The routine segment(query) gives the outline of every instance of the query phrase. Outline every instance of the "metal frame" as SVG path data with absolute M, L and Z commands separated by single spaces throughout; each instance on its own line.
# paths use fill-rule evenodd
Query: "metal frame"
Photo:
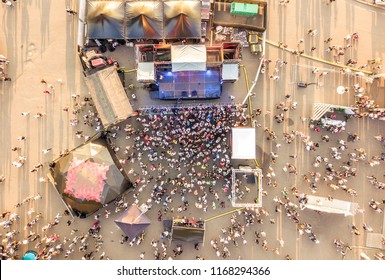
M 254 169 L 250 168 L 250 169 L 245 168 L 243 169 L 232 169 L 232 188 L 231 192 L 232 196 L 231 202 L 233 207 L 240 207 L 255 208 L 262 207 L 262 170 L 258 168 Z M 235 191 L 235 185 L 236 175 L 237 173 L 248 174 L 252 174 L 256 176 L 257 176 L 257 202 L 255 203 L 238 203 L 236 198 Z

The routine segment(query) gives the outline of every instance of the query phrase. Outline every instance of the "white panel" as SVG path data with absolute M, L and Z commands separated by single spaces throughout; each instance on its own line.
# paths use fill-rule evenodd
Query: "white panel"
M 256 139 L 255 128 L 232 128 L 232 159 L 256 159 Z
M 352 203 L 348 201 L 344 201 L 336 199 L 331 200 L 327 199 L 329 198 L 310 195 L 308 195 L 307 198 L 307 202 L 304 206 L 309 209 L 330 213 L 343 214 L 346 216 L 350 216 L 355 214 L 358 204 L 356 203 Z
M 238 63 L 232 63 L 228 64 L 223 64 L 222 69 L 222 80 L 238 80 L 239 76 L 239 67 Z
M 152 62 L 140 62 L 142 63 L 138 63 L 137 74 L 137 81 L 155 81 L 155 76 L 154 63 Z

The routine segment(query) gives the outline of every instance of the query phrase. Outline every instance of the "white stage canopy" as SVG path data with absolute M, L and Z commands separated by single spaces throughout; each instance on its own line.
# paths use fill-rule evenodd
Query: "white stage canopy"
M 155 81 L 155 72 L 154 63 L 152 62 L 140 62 L 139 64 L 138 62 L 137 73 L 137 81 L 143 82 L 150 81 Z
M 222 80 L 227 81 L 225 80 L 230 81 L 228 80 L 234 81 L 238 80 L 239 76 L 239 67 L 238 63 L 227 63 L 222 65 Z
M 206 71 L 206 45 L 178 45 L 171 47 L 171 52 L 172 72 L 191 71 Z
M 256 159 L 256 133 L 255 128 L 232 128 L 232 159 Z
M 304 206 L 304 207 L 309 209 L 328 213 L 343 214 L 346 216 L 351 216 L 355 214 L 358 207 L 358 204 L 352 202 L 339 200 L 337 199 L 329 200 L 328 198 L 324 197 L 309 195 L 307 195 L 307 202 Z

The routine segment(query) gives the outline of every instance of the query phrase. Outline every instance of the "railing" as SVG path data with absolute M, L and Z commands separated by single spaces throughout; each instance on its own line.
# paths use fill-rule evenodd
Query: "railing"
M 237 105 L 232 103 L 227 103 L 224 102 L 220 103 L 199 103 L 193 104 L 195 103 L 183 104 L 161 105 L 155 105 L 142 107 L 137 110 L 140 111 L 145 114 L 155 114 L 160 112 L 165 113 L 173 114 L 173 110 L 175 109 L 194 108 L 201 108 L 203 109 L 211 107 L 224 107 L 231 106 L 232 111 L 233 110 L 237 110 Z

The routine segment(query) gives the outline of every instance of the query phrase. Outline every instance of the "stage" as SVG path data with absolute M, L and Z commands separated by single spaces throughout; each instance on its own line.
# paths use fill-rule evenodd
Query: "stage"
M 157 73 L 157 80 L 159 84 L 159 88 L 158 97 L 161 99 L 210 99 L 219 98 L 221 95 L 221 81 L 219 69 L 210 69 L 206 71 L 194 71 L 176 72 L 166 71 Z

